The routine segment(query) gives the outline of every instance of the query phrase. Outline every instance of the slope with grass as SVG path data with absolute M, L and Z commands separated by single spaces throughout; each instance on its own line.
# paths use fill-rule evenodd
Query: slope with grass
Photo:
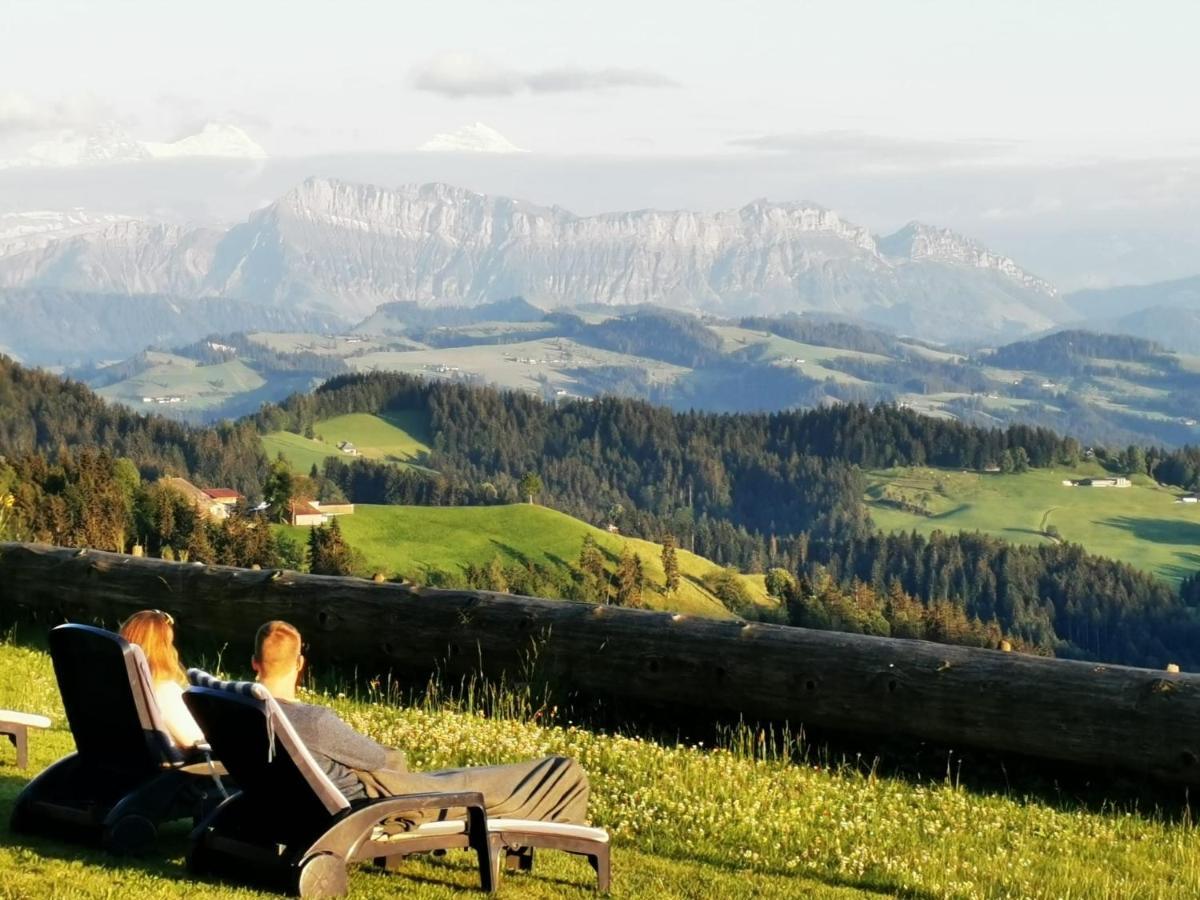
M 421 583 L 432 569 L 458 574 L 466 564 L 485 565 L 498 555 L 505 565 L 532 563 L 563 572 L 578 561 L 584 535 L 591 535 L 606 556 L 609 572 L 614 570 L 624 546 L 641 556 L 648 583 L 644 598 L 650 608 L 725 617 L 731 614 L 702 583 L 704 576 L 720 568 L 715 563 L 682 549 L 676 551 L 682 580 L 679 589 L 668 597 L 663 592 L 664 577 L 660 544 L 610 533 L 547 507 L 525 504 L 497 506 L 447 507 L 358 505 L 353 515 L 338 518 L 347 543 L 362 555 L 366 568 L 390 575 L 401 574 Z M 773 605 L 758 578 L 740 577 L 751 597 L 760 605 Z M 299 541 L 307 538 L 308 528 L 277 526 Z
M 141 410 L 163 411 L 163 404 L 144 404 L 143 398 L 178 397 L 178 402 L 168 405 L 170 409 L 201 410 L 219 406 L 234 397 L 256 391 L 266 383 L 262 376 L 238 359 L 213 365 L 201 365 L 190 359 L 169 354 L 153 354 L 152 365 L 133 376 L 99 389 L 97 393 L 110 400 L 126 404 Z
M 1164 578 L 1176 580 L 1200 569 L 1200 507 L 1175 502 L 1179 491 L 1158 486 L 1146 476 L 1135 476 L 1131 488 L 1068 487 L 1061 482 L 1107 474 L 1096 464 L 1070 469 L 1041 469 L 1013 475 L 952 471 L 927 468 L 902 468 L 869 473 L 866 500 L 875 524 L 888 531 L 983 531 L 1018 543 L 1033 544 L 1060 539 L 1080 544 L 1090 552 L 1129 563 Z M 1046 533 L 1054 526 L 1056 537 Z
M 553 712 L 488 694 L 454 702 L 435 691 L 411 702 L 368 686 L 362 694 L 344 682 L 305 695 L 310 702 L 332 705 L 347 722 L 382 743 L 405 748 L 414 770 L 499 763 L 556 753 L 578 758 L 592 780 L 592 821 L 609 830 L 614 842 L 614 896 L 646 898 L 850 898 L 883 896 L 977 898 L 1174 898 L 1200 895 L 1200 837 L 1192 823 L 1119 805 L 1093 811 L 1061 794 L 1056 802 L 1010 793 L 977 793 L 952 782 L 880 777 L 862 765 L 808 752 L 794 739 L 740 729 L 710 748 L 600 733 L 553 720 Z M 167 827 L 156 853 L 142 859 L 115 859 L 95 850 L 7 831 L 12 802 L 31 774 L 11 768 L 11 755 L 0 749 L 0 898 L 88 898 L 137 897 L 231 900 L 277 897 L 225 884 L 193 880 L 184 867 L 187 823 Z M 48 714 L 56 724 L 31 742 L 31 773 L 73 749 L 46 654 L 4 642 L 0 646 L 0 706 Z M 411 860 L 394 873 L 353 866 L 349 896 L 366 898 L 402 896 L 425 900 L 466 896 L 479 884 L 469 855 L 453 852 L 440 860 Z M 594 897 L 592 871 L 580 860 L 545 851 L 530 875 L 511 874 L 502 881 L 501 897 L 541 899 Z
M 318 421 L 313 426 L 314 439 L 283 431 L 266 434 L 261 438 L 264 451 L 272 459 L 281 453 L 295 471 L 307 473 L 314 464 L 320 468 L 326 457 L 343 457 L 337 445 L 344 441 L 353 443 L 363 458 L 388 461 L 407 467 L 420 467 L 430 450 L 430 440 L 426 418 L 414 411 L 400 411 L 380 414 L 349 414 Z

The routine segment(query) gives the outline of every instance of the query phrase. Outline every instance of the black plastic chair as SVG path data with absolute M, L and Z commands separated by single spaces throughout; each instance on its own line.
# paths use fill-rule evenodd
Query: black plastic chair
M 33 779 L 17 797 L 10 826 L 14 832 L 35 832 L 58 838 L 98 841 L 113 852 L 128 853 L 144 850 L 156 840 L 159 824 L 176 819 L 200 817 L 225 792 L 204 749 L 183 753 L 172 742 L 162 721 L 146 661 L 141 649 L 111 632 L 85 625 L 69 624 L 56 627 L 49 633 L 50 656 L 77 751 L 56 762 Z
M 482 795 L 474 792 L 430 793 L 350 803 L 318 766 L 277 704 L 263 686 L 249 682 L 224 682 L 193 669 L 189 674 L 194 686 L 184 694 L 185 702 L 241 791 L 213 811 L 193 832 L 187 866 L 193 874 L 224 876 L 308 897 L 339 896 L 347 892 L 347 863 L 367 860 L 384 866 L 389 857 L 441 849 L 468 848 L 476 851 L 482 889 L 493 891 L 496 875 Z M 413 842 L 379 840 L 385 821 L 428 809 L 465 809 L 465 827 L 461 822 L 453 834 L 414 835 Z

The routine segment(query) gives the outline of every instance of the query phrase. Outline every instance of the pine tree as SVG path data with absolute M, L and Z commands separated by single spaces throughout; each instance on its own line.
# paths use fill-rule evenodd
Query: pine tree
M 211 563 L 215 557 L 212 545 L 209 539 L 207 521 L 201 516 L 196 516 L 186 542 L 186 550 L 188 561 Z
M 667 594 L 673 594 L 678 588 L 680 584 L 680 576 L 676 550 L 676 542 L 673 534 L 667 534 L 663 537 L 661 558 L 665 579 L 665 590 Z
M 644 571 L 641 557 L 626 547 L 622 552 L 617 572 L 617 588 L 616 605 L 631 607 L 640 607 L 642 603 L 642 593 L 644 586 Z
M 609 599 L 609 587 L 604 556 L 594 538 L 589 534 L 585 534 L 580 553 L 578 566 L 582 577 L 584 598 L 596 602 L 607 603 Z

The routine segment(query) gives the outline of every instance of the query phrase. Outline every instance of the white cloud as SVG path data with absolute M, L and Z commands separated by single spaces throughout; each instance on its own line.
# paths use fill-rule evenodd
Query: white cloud
M 663 74 L 647 69 L 613 68 L 589 69 L 571 66 L 529 71 L 523 71 L 505 66 L 483 55 L 466 51 L 442 52 L 415 67 L 411 73 L 411 84 L 418 89 L 457 99 L 472 96 L 496 97 L 513 95 L 526 91 L 541 93 L 597 91 L 622 87 L 657 88 L 678 86 L 676 82 Z
M 107 107 L 94 97 L 82 95 L 51 100 L 41 100 L 23 92 L 0 89 L 0 137 L 5 137 L 48 130 L 81 126 L 94 123 L 108 116 Z
M 993 163 L 1010 157 L 1020 147 L 1016 142 L 995 140 L 945 140 L 896 137 L 852 131 L 835 131 L 771 134 L 740 138 L 728 142 L 733 146 L 754 150 L 841 163 L 881 171 L 893 171 L 916 167 Z

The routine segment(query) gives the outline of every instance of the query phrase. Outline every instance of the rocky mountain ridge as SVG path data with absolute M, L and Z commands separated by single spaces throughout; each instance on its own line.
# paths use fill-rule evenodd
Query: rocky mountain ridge
M 883 239 L 819 206 L 758 200 L 736 209 L 713 212 L 642 210 L 579 217 L 566 210 L 439 184 L 386 188 L 322 179 L 311 179 L 226 231 L 125 222 L 0 257 L 0 286 L 224 297 L 362 317 L 384 302 L 409 301 L 432 305 L 472 305 L 519 295 L 541 306 L 655 304 L 724 315 L 816 311 L 854 317 L 932 339 L 987 339 L 1032 333 L 1064 320 L 1066 312 L 1055 290 L 1011 261 L 949 231 L 910 227 Z

